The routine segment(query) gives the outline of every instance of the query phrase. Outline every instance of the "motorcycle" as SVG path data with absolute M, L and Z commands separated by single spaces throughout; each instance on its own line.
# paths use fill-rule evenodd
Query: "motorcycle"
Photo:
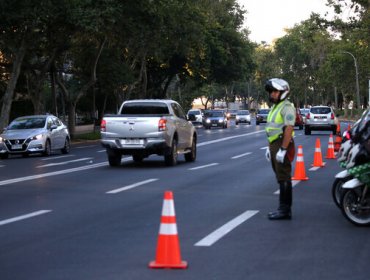
M 340 208 L 341 208 L 341 198 L 343 193 L 343 189 L 342 188 L 343 184 L 352 179 L 353 179 L 353 176 L 349 173 L 347 169 L 344 170 L 335 175 L 335 179 L 332 186 L 332 194 L 333 200 L 336 206 Z M 342 168 L 346 168 L 346 162 L 349 152 L 352 148 L 353 144 L 350 140 L 343 143 L 342 144 L 340 149 L 338 152 L 338 160 L 337 160 Z
M 341 187 L 341 197 L 340 204 L 343 215 L 352 223 L 358 226 L 370 226 L 370 123 L 368 118 L 364 118 L 362 123 L 359 124 L 358 133 L 354 139 L 357 143 L 352 148 L 349 153 L 346 165 L 349 174 L 353 176 L 353 179 L 347 180 Z
M 338 152 L 338 158 L 337 160 L 342 168 L 346 168 L 346 162 L 348 158 L 348 155 L 354 144 L 354 142 L 359 142 L 359 137 L 355 137 L 359 134 L 359 124 L 367 121 L 366 116 L 368 116 L 370 112 L 370 109 L 367 109 L 363 114 L 360 119 L 353 124 L 352 128 L 347 130 L 343 133 L 341 146 Z M 332 192 L 332 197 L 334 202 L 337 207 L 341 208 L 341 198 L 343 194 L 343 190 L 342 188 L 343 184 L 352 179 L 354 177 L 349 173 L 347 169 L 346 169 L 335 175 L 335 179 L 332 185 L 331 194 Z
M 351 222 L 356 225 L 361 226 L 370 226 L 370 163 L 360 165 L 349 170 L 350 172 L 355 178 L 352 179 L 346 182 L 342 185 L 342 195 L 341 200 L 342 212 L 345 217 Z

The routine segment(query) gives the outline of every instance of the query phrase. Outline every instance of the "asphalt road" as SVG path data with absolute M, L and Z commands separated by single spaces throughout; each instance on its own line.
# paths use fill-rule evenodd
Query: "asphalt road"
M 129 158 L 123 158 L 121 167 L 115 168 L 109 167 L 105 152 L 97 142 L 74 144 L 69 155 L 54 153 L 51 157 L 31 156 L 27 158 L 15 157 L 0 161 L 0 280 L 35 279 L 39 280 L 160 279 L 368 279 L 370 273 L 369 258 L 370 251 L 369 228 L 356 227 L 346 220 L 331 198 L 331 188 L 335 174 L 341 170 L 335 159 L 325 159 L 329 133 L 319 132 L 306 137 L 302 130 L 296 130 L 295 143 L 303 147 L 305 167 L 309 180 L 294 182 L 293 220 L 289 221 L 269 221 L 266 216 L 269 211 L 276 209 L 278 202 L 277 185 L 269 163 L 265 159 L 266 142 L 263 125 L 240 125 L 236 127 L 233 122 L 228 129 L 198 130 L 199 136 L 197 161 L 187 164 L 181 155 L 176 167 L 166 167 L 162 157 L 152 156 L 140 163 L 135 163 Z M 164 193 L 167 189 L 173 192 L 181 254 L 181 258 L 189 264 L 188 269 L 150 269 L 147 264 L 155 258 Z M 325 167 L 311 170 L 316 138 L 321 139 L 321 148 Z M 343 129 L 348 126 L 342 122 Z

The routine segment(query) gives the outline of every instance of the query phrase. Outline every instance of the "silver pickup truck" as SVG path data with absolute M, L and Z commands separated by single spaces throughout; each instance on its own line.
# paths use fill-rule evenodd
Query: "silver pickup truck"
M 196 153 L 197 135 L 196 130 L 178 103 L 172 100 L 160 100 L 138 99 L 123 102 L 117 115 L 105 115 L 101 122 L 101 143 L 106 149 L 110 166 L 120 166 L 122 155 L 132 155 L 134 162 L 140 162 L 145 158 L 153 154 L 164 156 L 164 161 L 167 166 L 173 166 L 177 164 L 177 160 L 178 154 L 184 154 L 186 161 L 191 162 L 196 160 Z

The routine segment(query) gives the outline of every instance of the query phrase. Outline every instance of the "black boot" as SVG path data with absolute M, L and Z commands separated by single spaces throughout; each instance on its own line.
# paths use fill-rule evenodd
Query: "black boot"
M 271 212 L 267 215 L 270 220 L 284 220 L 289 219 L 289 221 L 292 217 L 291 211 L 292 199 L 292 185 L 291 181 L 281 181 L 279 182 L 280 186 L 279 203 L 279 207 L 277 211 Z

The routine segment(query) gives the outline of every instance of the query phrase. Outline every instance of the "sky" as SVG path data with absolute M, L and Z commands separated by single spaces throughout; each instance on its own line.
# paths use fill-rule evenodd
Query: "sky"
M 330 11 L 331 9 L 325 6 L 326 0 L 238 0 L 239 4 L 247 10 L 245 25 L 251 31 L 250 39 L 258 43 L 265 41 L 270 45 L 274 39 L 279 38 L 285 35 L 284 28 L 292 28 L 296 24 L 298 24 L 302 21 L 308 19 L 312 12 L 318 13 L 324 15 L 326 11 Z

